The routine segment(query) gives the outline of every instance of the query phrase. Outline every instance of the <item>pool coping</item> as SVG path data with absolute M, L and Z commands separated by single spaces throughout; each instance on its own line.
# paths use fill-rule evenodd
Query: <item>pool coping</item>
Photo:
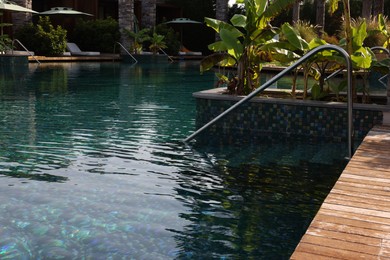
M 270 103 L 281 102 L 285 104 L 299 105 L 303 106 L 324 107 L 343 108 L 347 108 L 347 104 L 345 102 L 323 101 L 308 100 L 304 100 L 289 98 L 277 98 L 264 96 L 260 96 L 252 99 L 250 102 L 255 102 Z M 241 96 L 225 94 L 226 88 L 213 88 L 215 89 L 210 89 L 193 93 L 193 97 L 200 99 L 220 100 L 233 101 L 238 101 L 244 98 L 246 96 Z M 369 104 L 354 103 L 353 106 L 357 109 L 372 110 L 377 111 L 390 112 L 390 106 L 387 105 Z M 276 90 L 272 89 L 267 91 L 279 93 L 286 93 L 289 91 L 283 90 Z

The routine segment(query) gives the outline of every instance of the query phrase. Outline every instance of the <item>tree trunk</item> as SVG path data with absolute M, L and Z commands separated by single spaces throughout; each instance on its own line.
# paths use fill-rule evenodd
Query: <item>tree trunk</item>
M 370 19 L 372 12 L 372 0 L 362 0 L 362 17 L 368 19 Z
M 222 21 L 227 22 L 228 8 L 228 0 L 216 0 L 216 19 Z M 215 37 L 216 41 L 220 40 L 219 36 L 217 33 Z
M 379 14 L 383 14 L 384 12 L 384 0 L 374 0 L 373 3 L 373 16 L 375 17 L 379 15 Z
M 131 45 L 129 38 L 127 38 L 125 33 L 123 33 L 123 29 L 128 29 L 126 30 L 133 31 L 134 29 L 134 1 L 132 0 L 118 0 L 118 19 L 119 27 L 121 31 L 121 44 L 128 50 L 130 49 Z M 124 52 L 121 48 L 121 53 L 125 53 Z
M 143 0 L 142 3 L 142 20 L 141 22 L 142 28 L 153 28 L 156 24 L 156 0 Z
M 325 0 L 316 0 L 316 24 L 320 27 L 322 31 L 324 30 L 325 22 Z
M 302 1 L 298 1 L 294 3 L 293 8 L 293 24 L 297 23 L 300 19 L 300 2 Z
M 228 6 L 228 0 L 216 0 L 216 19 L 219 20 L 226 22 L 227 22 Z

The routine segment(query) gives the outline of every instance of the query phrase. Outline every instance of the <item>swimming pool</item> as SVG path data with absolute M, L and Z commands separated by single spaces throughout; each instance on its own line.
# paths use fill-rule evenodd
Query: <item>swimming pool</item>
M 345 144 L 329 143 L 314 143 L 277 137 L 265 136 L 254 142 L 225 142 L 223 137 L 206 145 L 196 141 L 191 147 L 180 141 L 193 131 L 195 126 L 195 100 L 190 96 L 193 92 L 210 88 L 214 80 L 212 74 L 199 75 L 198 63 L 183 63 L 133 66 L 115 63 L 78 63 L 30 65 L 22 71 L 16 70 L 1 74 L 0 98 L 0 259 L 173 259 L 226 258 L 287 259 L 294 249 L 326 195 L 345 166 Z

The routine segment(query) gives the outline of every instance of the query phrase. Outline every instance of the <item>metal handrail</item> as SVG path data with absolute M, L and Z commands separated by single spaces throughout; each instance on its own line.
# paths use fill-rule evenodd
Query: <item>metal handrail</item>
M 116 42 L 116 44 L 118 44 L 131 58 L 136 62 L 134 63 L 138 63 L 138 60 L 124 47 L 120 42 Z M 115 45 L 114 47 L 114 53 L 115 51 Z
M 376 46 L 371 48 L 372 51 L 376 50 L 380 50 L 385 51 L 388 55 L 389 57 L 390 55 L 390 51 L 387 49 L 383 47 L 379 46 Z M 332 78 L 339 73 L 343 71 L 343 67 L 342 69 L 340 69 L 334 72 L 324 79 L 326 81 Z M 389 75 L 386 75 L 382 77 L 377 81 L 379 81 L 384 85 L 383 81 L 382 83 L 382 79 L 383 79 Z
M 171 62 L 175 62 L 174 61 L 162 48 L 159 48 L 160 51 L 165 55 L 166 55 Z
M 346 62 L 347 70 L 348 94 L 347 92 L 348 101 L 347 99 L 348 121 L 348 157 L 352 159 L 353 151 L 353 122 L 352 113 L 353 109 L 352 90 L 352 63 L 349 54 L 342 48 L 338 46 L 334 45 L 324 45 L 316 48 L 310 51 L 293 64 L 288 67 L 276 75 L 274 77 L 242 99 L 233 105 L 225 111 L 209 122 L 192 134 L 182 141 L 189 142 L 199 134 L 211 126 L 231 112 L 236 109 L 243 104 L 247 102 L 258 94 L 263 91 L 270 86 L 294 69 L 317 53 L 326 50 L 333 50 L 338 52 L 344 56 Z
M 13 47 L 16 41 L 30 56 L 32 56 L 37 63 L 40 64 L 39 60 L 35 57 L 33 53 L 28 50 L 18 39 L 13 39 L 12 44 Z M 12 51 L 13 53 L 13 48 Z

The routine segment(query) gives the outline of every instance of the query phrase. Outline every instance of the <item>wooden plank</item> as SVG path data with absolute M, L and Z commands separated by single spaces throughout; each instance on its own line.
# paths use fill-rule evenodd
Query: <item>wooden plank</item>
M 312 256 L 312 260 L 318 259 L 318 257 L 327 257 L 327 259 L 377 259 L 377 256 L 364 253 L 351 251 L 342 249 L 334 248 L 331 247 L 326 245 L 320 245 L 309 243 L 303 242 L 298 245 L 297 250 L 297 251 L 301 252 L 310 253 Z M 291 257 L 291 259 L 300 259 L 296 257 L 295 258 L 294 254 Z
M 361 197 L 346 195 L 344 194 L 332 193 L 332 196 L 328 196 L 327 203 L 334 204 L 338 204 L 348 206 L 353 206 L 361 208 L 375 209 L 380 210 L 390 211 L 390 205 L 389 201 L 378 200 L 364 197 L 365 196 Z
M 348 164 L 326 199 L 301 240 L 291 258 L 292 259 L 390 259 L 390 131 L 390 127 L 380 126 L 370 131 Z
M 343 232 L 339 231 L 345 226 L 341 225 L 339 227 L 327 225 L 320 225 L 323 223 L 316 221 L 307 232 L 308 235 L 325 237 L 337 240 L 342 240 L 361 244 L 365 244 L 373 246 L 377 246 L 381 244 L 382 239 L 380 238 L 370 236 L 366 236 L 364 232 L 361 232 L 364 234 L 358 234 L 350 232 Z M 351 231 L 353 231 L 353 227 L 351 227 Z M 371 231 L 369 229 L 367 233 Z
M 344 190 L 359 193 L 363 193 L 373 195 L 385 196 L 389 196 L 389 192 L 378 189 L 371 189 L 368 187 L 363 186 L 365 185 L 360 185 L 352 183 L 344 182 L 337 182 L 334 187 L 336 189 Z
M 350 240 L 353 236 L 354 239 L 359 241 L 364 238 L 368 239 L 367 243 L 369 243 L 369 239 L 374 240 L 369 244 L 373 244 L 377 245 L 377 240 L 386 239 L 389 233 L 390 225 L 369 222 L 367 221 L 344 218 L 339 216 L 337 217 L 324 214 L 319 214 L 316 219 L 308 230 L 308 233 L 314 230 L 321 230 L 321 232 L 331 232 L 340 233 L 338 239 L 344 238 Z
M 302 239 L 301 242 L 309 244 L 313 244 L 321 246 L 322 245 L 326 245 L 326 247 L 330 247 L 335 250 L 341 250 L 362 254 L 372 255 L 374 256 L 379 254 L 380 249 L 380 242 L 378 245 L 374 246 L 372 245 L 368 245 L 364 243 L 356 243 L 345 240 L 334 239 L 320 236 L 314 236 L 310 234 L 306 234 Z

